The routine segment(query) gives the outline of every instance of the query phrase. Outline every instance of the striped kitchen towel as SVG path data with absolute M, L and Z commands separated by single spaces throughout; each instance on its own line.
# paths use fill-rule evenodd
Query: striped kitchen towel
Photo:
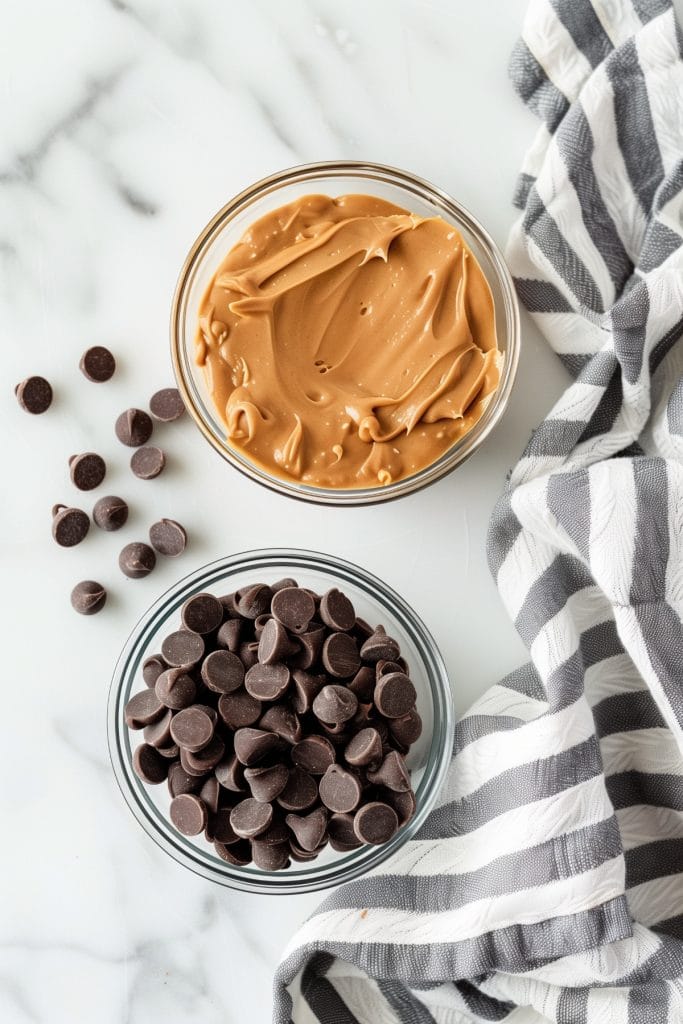
M 532 437 L 495 511 L 489 535 L 490 564 L 505 603 L 530 651 L 532 662 L 494 686 L 458 724 L 452 768 L 439 804 L 415 839 L 373 874 L 335 891 L 289 943 L 276 980 L 277 1024 L 423 1024 L 502 1020 L 532 1006 L 525 1020 L 651 1024 L 683 1022 L 683 76 L 682 41 L 669 0 L 533 0 L 510 66 L 515 88 L 542 122 L 520 178 L 515 200 L 522 213 L 510 239 L 509 258 L 521 299 L 576 380 Z

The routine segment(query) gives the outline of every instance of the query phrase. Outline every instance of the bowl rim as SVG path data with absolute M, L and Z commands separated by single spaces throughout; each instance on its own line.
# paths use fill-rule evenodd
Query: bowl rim
M 107 705 L 107 739 L 111 765 L 118 786 L 130 811 L 149 837 L 173 859 L 204 878 L 234 889 L 262 894 L 289 895 L 316 891 L 347 882 L 375 869 L 413 837 L 434 806 L 451 761 L 454 737 L 454 710 L 451 686 L 443 658 L 428 628 L 409 604 L 389 585 L 356 564 L 326 553 L 294 548 L 271 548 L 246 551 L 214 560 L 187 574 L 161 594 L 140 618 L 127 639 L 113 671 Z M 418 803 L 415 815 L 388 843 L 375 847 L 363 847 L 330 863 L 313 868 L 297 867 L 286 872 L 268 872 L 205 861 L 171 826 L 162 832 L 148 789 L 134 775 L 131 764 L 129 734 L 123 715 L 123 698 L 127 682 L 133 682 L 145 653 L 150 634 L 177 612 L 185 598 L 238 572 L 268 570 L 275 568 L 318 570 L 365 591 L 385 605 L 410 638 L 419 653 L 431 695 L 434 725 L 424 772 L 417 789 Z
M 518 369 L 521 343 L 520 313 L 514 283 L 501 251 L 488 232 L 471 212 L 444 190 L 418 175 L 386 164 L 356 160 L 312 162 L 291 166 L 260 179 L 242 190 L 218 210 L 196 237 L 183 263 L 176 284 L 171 305 L 170 328 L 171 359 L 178 388 L 191 417 L 203 436 L 221 457 L 245 476 L 279 494 L 313 504 L 342 507 L 367 506 L 397 499 L 416 492 L 436 482 L 469 459 L 482 445 L 498 424 L 507 407 Z M 191 275 L 210 245 L 228 221 L 263 195 L 273 194 L 281 187 L 336 176 L 340 178 L 363 177 L 404 188 L 436 206 L 464 225 L 482 247 L 495 271 L 503 302 L 507 338 L 506 355 L 501 380 L 482 416 L 468 432 L 436 460 L 415 474 L 383 487 L 334 489 L 311 486 L 271 474 L 233 448 L 210 427 L 195 398 L 195 384 L 186 378 L 181 340 L 183 307 Z

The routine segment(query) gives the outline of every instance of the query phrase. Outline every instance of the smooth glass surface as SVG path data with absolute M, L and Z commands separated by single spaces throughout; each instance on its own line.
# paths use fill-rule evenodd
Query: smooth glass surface
M 451 197 L 433 185 L 407 172 L 377 164 L 346 161 L 309 164 L 287 170 L 258 182 L 229 202 L 211 221 L 196 240 L 181 271 L 173 303 L 171 321 L 171 350 L 178 385 L 190 412 L 203 435 L 224 458 L 248 476 L 283 494 L 326 505 L 363 505 L 389 500 L 413 492 L 435 481 L 467 459 L 491 432 L 505 409 L 515 377 L 519 354 L 519 314 L 512 278 L 495 243 L 473 216 Z M 431 465 L 409 477 L 383 487 L 355 489 L 332 489 L 311 486 L 277 476 L 254 464 L 238 449 L 231 446 L 207 388 L 203 368 L 195 364 L 195 340 L 200 302 L 221 261 L 253 221 L 272 210 L 312 191 L 336 196 L 347 193 L 364 193 L 378 196 L 423 216 L 439 216 L 457 227 L 479 262 L 493 294 L 498 342 L 503 358 L 500 383 L 481 419 L 463 438 Z
M 243 553 L 215 561 L 180 581 L 156 601 L 133 631 L 117 663 L 111 686 L 108 711 L 108 740 L 113 769 L 126 802 L 142 827 L 167 853 L 202 876 L 228 886 L 261 893 L 298 893 L 324 888 L 355 878 L 382 863 L 415 833 L 431 809 L 450 762 L 453 738 L 453 717 L 451 691 L 443 660 L 428 630 L 409 606 L 383 582 L 356 566 L 327 555 L 298 550 L 274 549 Z M 343 855 L 327 848 L 317 860 L 272 873 L 253 866 L 234 867 L 221 860 L 203 837 L 189 838 L 177 832 L 168 819 L 169 794 L 166 784 L 146 787 L 132 770 L 132 752 L 143 739 L 142 731 L 132 732 L 125 726 L 123 710 L 131 695 L 144 687 L 140 669 L 145 658 L 159 651 L 162 638 L 179 625 L 181 605 L 193 594 L 207 590 L 219 596 L 254 582 L 272 583 L 285 576 L 293 576 L 301 584 L 322 593 L 336 585 L 352 599 L 358 614 L 373 625 L 382 624 L 399 642 L 417 692 L 417 707 L 423 721 L 423 733 L 406 758 L 417 800 L 416 815 L 386 845 L 364 847 Z

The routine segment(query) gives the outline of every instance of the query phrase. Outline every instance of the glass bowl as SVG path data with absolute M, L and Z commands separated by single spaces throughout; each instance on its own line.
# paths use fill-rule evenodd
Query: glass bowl
M 241 890 L 271 894 L 289 894 L 307 892 L 341 884 L 377 868 L 417 832 L 433 806 L 451 760 L 453 737 L 453 708 L 449 681 L 441 655 L 425 625 L 400 596 L 380 580 L 353 564 L 322 554 L 300 550 L 276 549 L 242 553 L 214 561 L 178 582 L 154 603 L 131 633 L 113 674 L 108 707 L 108 742 L 114 773 L 128 807 L 150 837 L 175 860 L 207 879 Z M 336 585 L 353 600 L 358 615 L 375 625 L 381 622 L 400 644 L 417 691 L 417 707 L 423 721 L 423 733 L 406 757 L 416 798 L 416 814 L 386 845 L 361 847 L 349 853 L 336 853 L 328 848 L 315 860 L 272 873 L 253 866 L 235 867 L 220 859 L 203 836 L 188 838 L 177 832 L 168 819 L 169 796 L 166 784 L 149 787 L 142 783 L 132 769 L 132 752 L 143 739 L 142 732 L 131 732 L 124 723 L 124 708 L 131 695 L 144 687 L 141 674 L 143 660 L 159 650 L 162 637 L 179 625 L 181 606 L 192 594 L 209 591 L 219 594 L 233 591 L 250 582 L 271 582 L 292 575 L 300 584 L 322 592 Z
M 513 281 L 498 247 L 474 217 L 444 191 L 411 173 L 383 165 L 353 161 L 311 163 L 286 170 L 261 180 L 235 197 L 215 215 L 193 244 L 180 273 L 172 305 L 170 336 L 172 357 L 177 384 L 190 413 L 205 439 L 231 464 L 252 479 L 282 494 L 323 505 L 365 505 L 390 500 L 413 492 L 441 478 L 472 455 L 497 424 L 507 405 L 517 370 L 520 342 L 519 313 Z M 347 489 L 316 487 L 280 477 L 251 462 L 240 450 L 231 446 L 207 388 L 203 368 L 195 364 L 195 343 L 200 302 L 222 259 L 252 223 L 266 213 L 312 191 L 337 196 L 346 193 L 365 193 L 380 197 L 422 216 L 439 216 L 457 227 L 479 262 L 493 295 L 498 342 L 503 358 L 500 383 L 479 422 L 437 460 L 415 474 L 385 486 Z

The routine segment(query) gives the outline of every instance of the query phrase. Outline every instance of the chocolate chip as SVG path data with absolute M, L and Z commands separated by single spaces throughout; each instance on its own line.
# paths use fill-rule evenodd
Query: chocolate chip
M 239 656 L 246 670 L 251 668 L 258 663 L 258 642 L 245 642 L 240 645 Z
M 151 546 L 160 554 L 171 557 L 175 557 L 183 553 L 187 544 L 187 535 L 185 529 L 178 522 L 164 518 L 153 524 L 149 531 L 149 538 Z
M 234 830 L 231 823 L 230 818 L 232 808 L 226 807 L 222 807 L 213 812 L 210 818 L 207 830 L 212 839 L 226 846 L 239 842 L 240 838 Z
M 298 584 L 296 580 L 290 577 L 286 577 L 270 585 L 270 588 L 273 594 L 282 589 L 293 587 L 298 587 Z
M 247 787 L 244 774 L 244 767 L 233 754 L 229 757 L 221 761 L 216 767 L 215 772 L 215 776 L 220 785 L 231 792 L 238 793 L 247 791 Z
M 256 840 L 251 843 L 251 849 L 253 861 L 256 866 L 263 870 L 270 871 L 275 871 L 280 870 L 288 866 L 289 862 L 290 849 L 287 843 L 277 845 L 263 844 Z
M 255 728 L 245 727 L 237 730 L 234 735 L 234 747 L 237 758 L 245 766 L 253 766 L 263 759 L 266 755 L 278 749 L 281 744 L 280 738 L 270 732 Z
M 188 629 L 183 629 L 170 634 L 162 641 L 161 652 L 163 657 L 169 666 L 189 668 L 200 662 L 205 653 L 205 645 L 202 637 Z
M 276 591 L 272 598 L 271 610 L 274 617 L 284 626 L 296 634 L 306 632 L 308 626 L 316 611 L 314 600 L 307 591 L 297 587 L 285 587 Z
M 106 465 L 101 456 L 91 451 L 77 455 L 71 456 L 69 460 L 71 481 L 79 490 L 88 491 L 96 488 L 101 484 L 106 474 Z
M 134 475 L 139 478 L 144 480 L 153 479 L 160 475 L 165 466 L 165 456 L 163 451 L 158 447 L 149 445 L 145 445 L 137 449 L 132 455 L 130 461 L 130 467 Z
M 237 607 L 239 614 L 245 618 L 253 620 L 259 616 L 269 611 L 272 594 L 271 588 L 263 584 L 256 584 L 242 591 L 237 602 Z
M 391 735 L 404 746 L 408 747 L 418 740 L 422 732 L 422 719 L 417 711 L 413 706 L 407 714 L 399 718 L 390 719 L 388 724 Z
M 357 617 L 352 631 L 361 644 L 368 638 L 373 635 L 374 631 L 372 627 L 362 617 Z
M 302 849 L 293 837 L 289 840 L 289 846 L 291 857 L 294 861 L 301 862 L 308 862 L 316 859 L 319 854 L 320 850 L 306 851 Z
M 75 611 L 83 615 L 94 615 L 105 606 L 107 595 L 106 589 L 102 585 L 95 581 L 89 580 L 79 582 L 72 590 L 70 597 L 71 604 Z
M 79 367 L 86 378 L 92 382 L 107 382 L 113 375 L 116 368 L 115 358 L 109 350 L 103 346 L 94 346 L 87 349 L 83 354 L 79 363 Z
M 200 593 L 186 601 L 181 612 L 182 621 L 186 628 L 200 634 L 205 635 L 217 630 L 223 620 L 223 607 L 216 597 L 207 593 Z
M 149 744 L 143 743 L 136 748 L 133 754 L 133 767 L 135 772 L 143 782 L 153 785 L 161 784 L 167 777 L 169 769 L 169 762 L 161 756 L 157 750 Z
M 262 703 L 253 697 L 245 691 L 241 690 L 229 694 L 225 694 L 220 697 L 218 703 L 218 712 L 223 722 L 230 728 L 235 730 L 252 725 L 260 718 L 262 711 Z
M 118 416 L 115 425 L 115 432 L 118 439 L 121 443 L 129 447 L 138 447 L 147 443 L 153 432 L 153 422 L 147 413 L 140 409 L 130 408 Z
M 322 657 L 323 666 L 329 673 L 337 678 L 347 678 L 356 674 L 360 666 L 360 657 L 355 640 L 348 633 L 336 632 L 329 635 L 323 644 Z
M 292 675 L 294 684 L 292 698 L 292 704 L 297 714 L 303 714 L 311 710 L 315 698 L 325 684 L 326 677 L 322 675 L 312 675 L 300 669 L 295 669 Z
M 159 720 L 164 714 L 165 708 L 152 689 L 146 689 L 132 696 L 127 703 L 124 710 L 124 718 L 129 729 L 138 730 Z
M 348 685 L 348 687 L 357 697 L 359 701 L 366 702 L 372 701 L 373 697 L 376 680 L 376 675 L 372 668 L 366 666 L 362 666 Z
M 328 767 L 319 784 L 319 789 L 321 801 L 331 812 L 347 813 L 356 809 L 361 798 L 362 788 L 358 778 L 338 764 L 333 764 Z
M 234 866 L 246 866 L 251 860 L 251 844 L 245 840 L 241 840 L 237 843 L 226 845 L 215 841 L 214 846 L 216 853 L 221 859 Z
M 403 670 L 399 662 L 380 660 L 375 664 L 375 676 L 377 681 L 382 675 L 390 674 L 394 672 L 402 672 Z
M 414 686 L 406 674 L 400 672 L 394 672 L 380 677 L 375 688 L 374 699 L 376 707 L 385 718 L 400 718 L 406 715 L 415 704 L 417 694 Z
M 112 495 L 108 495 L 98 499 L 93 509 L 93 520 L 99 528 L 108 532 L 116 531 L 125 525 L 128 518 L 129 510 L 127 503 L 119 497 Z
M 357 811 L 354 820 L 354 830 L 359 839 L 364 843 L 375 845 L 380 845 L 391 839 L 398 829 L 398 818 L 396 812 L 388 805 L 378 801 L 365 804 Z
M 214 731 L 214 724 L 209 716 L 204 711 L 192 706 L 179 711 L 175 716 L 171 725 L 171 734 L 175 743 L 186 750 L 193 752 L 197 752 L 207 745 L 212 738 Z
M 142 674 L 144 682 L 149 687 L 154 687 L 158 678 L 161 674 L 168 666 L 161 655 L 153 655 L 144 660 L 142 667 Z
M 362 766 L 380 763 L 382 756 L 382 740 L 376 729 L 370 727 L 359 730 L 344 750 L 344 757 L 348 763 L 355 766 Z
M 83 540 L 89 531 L 90 521 L 86 513 L 80 509 L 56 505 L 53 510 L 52 534 L 54 539 L 60 546 L 67 547 L 75 546 Z
M 312 775 L 297 766 L 290 770 L 287 784 L 277 799 L 277 803 L 286 811 L 297 811 L 306 810 L 314 804 L 318 797 L 318 787 Z
M 302 849 L 309 852 L 319 847 L 325 835 L 328 815 L 326 809 L 322 807 L 318 807 L 305 816 L 291 813 L 286 816 L 285 821 L 287 825 L 293 833 L 298 844 Z
M 244 666 L 237 656 L 225 650 L 215 650 L 204 659 L 201 669 L 201 677 L 207 687 L 214 692 L 219 694 L 230 693 L 240 688 L 244 682 L 245 674 Z
M 245 769 L 244 776 L 250 788 L 252 796 L 259 801 L 269 803 L 276 799 L 283 791 L 289 779 L 289 772 L 285 764 L 277 764 L 273 766 L 258 766 Z
M 262 844 L 275 845 L 288 844 L 291 834 L 284 821 L 274 814 L 273 820 L 270 826 L 262 833 L 258 837 L 258 842 Z
M 51 404 L 53 396 L 52 387 L 46 379 L 40 376 L 30 376 L 15 387 L 15 394 L 22 409 L 33 414 L 43 414 Z
M 247 691 L 254 698 L 263 701 L 272 701 L 279 700 L 288 689 L 290 681 L 290 672 L 286 665 L 282 664 L 271 665 L 258 663 L 250 668 L 246 674 L 244 684 Z
M 273 810 L 270 804 L 258 801 L 252 797 L 248 797 L 236 805 L 232 810 L 230 816 L 230 823 L 235 833 L 242 838 L 250 839 L 264 833 L 271 823 L 273 816 Z
M 220 736 L 214 735 L 207 744 L 198 751 L 189 750 L 186 746 L 181 749 L 181 760 L 189 769 L 198 772 L 207 772 L 215 768 L 223 759 L 225 752 L 225 744 Z M 193 709 L 187 709 L 193 711 L 197 709 L 199 705 L 194 705 Z
M 291 659 L 291 665 L 304 670 L 309 669 L 319 661 L 326 632 L 323 626 L 310 623 L 306 632 L 296 636 L 299 644 L 299 650 Z
M 206 779 L 199 791 L 199 796 L 206 806 L 210 816 L 210 821 L 206 831 L 211 831 L 211 840 L 218 839 L 223 842 L 228 842 L 228 840 L 215 834 L 213 827 L 215 823 L 215 816 L 219 813 L 220 787 L 215 775 Z
M 354 830 L 354 815 L 349 813 L 333 813 L 328 817 L 327 829 L 330 846 L 338 852 L 347 852 L 360 846 L 361 842 Z
M 205 804 L 197 795 L 186 793 L 173 798 L 169 812 L 171 820 L 180 833 L 187 836 L 199 835 L 206 827 L 208 819 L 208 812 Z
M 161 673 L 157 678 L 154 689 L 158 698 L 165 706 L 174 710 L 181 710 L 190 706 L 194 701 L 196 694 L 196 684 L 183 668 L 169 668 Z
M 216 640 L 217 644 L 221 647 L 226 648 L 233 653 L 238 653 L 240 646 L 240 639 L 242 631 L 242 619 L 231 619 L 224 622 L 219 628 Z
M 288 658 L 299 649 L 299 644 L 294 642 L 290 639 L 284 626 L 274 618 L 269 618 L 262 626 L 259 639 L 258 659 L 262 664 L 270 665 Z M 258 628 L 255 621 L 255 629 L 258 635 Z
M 168 770 L 168 787 L 171 797 L 177 796 L 183 793 L 191 793 L 199 791 L 203 784 L 202 780 L 194 776 L 187 773 L 179 762 L 172 763 Z
M 355 695 L 348 688 L 338 685 L 325 685 L 313 701 L 312 709 L 315 716 L 322 722 L 334 725 L 341 725 L 355 716 L 358 706 L 358 701 Z
M 146 725 L 144 731 L 144 735 L 145 741 L 156 748 L 161 750 L 169 748 L 173 743 L 170 731 L 170 726 L 173 716 L 172 711 L 161 704 L 161 716 L 151 723 Z M 155 696 L 153 690 L 147 690 L 146 692 Z M 126 713 L 129 711 L 127 705 Z
M 138 542 L 132 542 L 125 546 L 119 554 L 119 566 L 124 575 L 132 579 L 138 579 L 147 576 L 153 569 L 156 563 L 156 557 L 153 550 L 146 544 Z
M 331 742 L 324 736 L 313 735 L 303 739 L 292 747 L 291 754 L 292 763 L 297 766 L 314 775 L 322 775 L 336 759 L 335 751 Z
M 367 770 L 367 780 L 374 784 L 383 786 L 395 792 L 406 792 L 410 790 L 410 778 L 401 755 L 395 751 L 390 751 L 376 770 Z
M 348 631 L 352 629 L 356 621 L 355 610 L 351 601 L 337 589 L 333 588 L 321 597 L 319 613 L 324 624 L 336 631 Z
M 175 421 L 183 415 L 185 408 L 182 398 L 179 392 L 176 388 L 166 388 L 158 391 L 151 397 L 149 405 L 151 414 L 156 419 L 163 422 L 168 422 Z
M 293 711 L 284 705 L 274 704 L 269 707 L 259 720 L 259 728 L 272 732 L 290 744 L 298 743 L 303 738 L 303 729 L 301 723 Z
M 365 661 L 375 663 L 381 660 L 394 661 L 400 654 L 400 649 L 398 643 L 392 638 L 388 636 L 382 627 L 377 627 L 373 634 L 365 640 L 360 650 L 361 658 Z
M 397 792 L 390 790 L 384 790 L 381 798 L 394 809 L 397 815 L 400 827 L 406 824 L 414 815 L 416 808 L 416 799 L 412 789 L 405 792 Z

